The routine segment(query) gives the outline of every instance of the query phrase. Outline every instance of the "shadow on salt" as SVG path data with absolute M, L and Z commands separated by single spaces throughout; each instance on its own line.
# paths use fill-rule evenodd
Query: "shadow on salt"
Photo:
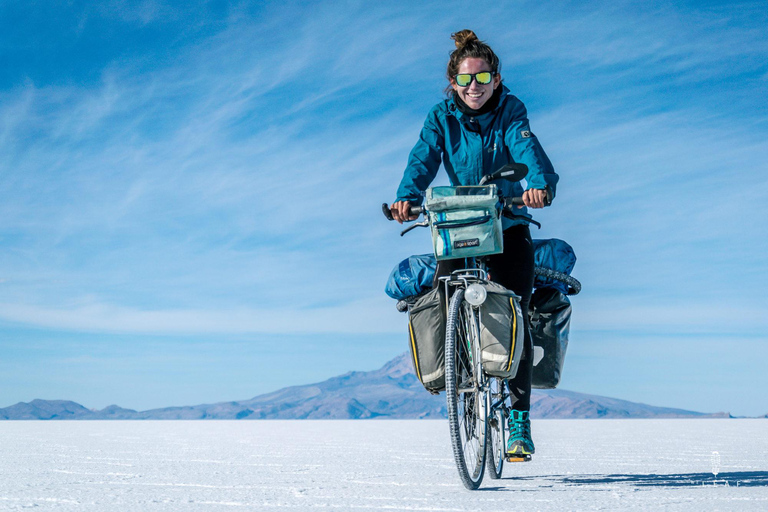
M 530 476 L 511 478 L 515 480 L 539 480 L 543 478 L 554 483 L 567 485 L 582 486 L 612 484 L 627 484 L 639 487 L 683 487 L 716 485 L 734 487 L 768 487 L 768 471 L 748 471 L 744 472 L 729 472 L 719 473 L 715 476 L 711 473 L 659 474 L 621 474 L 599 475 L 555 475 L 543 477 Z

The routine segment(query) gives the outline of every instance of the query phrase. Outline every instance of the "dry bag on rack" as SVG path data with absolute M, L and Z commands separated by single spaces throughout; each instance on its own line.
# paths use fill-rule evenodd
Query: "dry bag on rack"
M 481 356 L 485 372 L 493 376 L 503 378 L 510 378 L 516 375 L 523 349 L 524 341 L 524 327 L 520 297 L 495 282 L 487 282 L 483 284 L 487 294 L 486 300 L 480 305 L 480 321 L 481 325 L 480 334 Z
M 434 253 L 438 260 L 472 257 L 499 253 L 503 252 L 502 226 L 496 185 L 485 186 L 434 187 L 427 190 L 425 203 L 429 216 Z
M 436 261 L 433 254 L 425 254 L 423 255 L 414 255 L 401 261 L 391 272 L 385 289 L 386 294 L 395 300 L 401 300 L 420 295 L 425 291 L 431 289 L 436 269 Z
M 419 380 L 429 392 L 436 393 L 445 389 L 445 365 L 444 358 L 446 311 L 443 291 L 438 287 L 425 294 L 414 303 L 409 309 L 409 343 L 415 372 Z

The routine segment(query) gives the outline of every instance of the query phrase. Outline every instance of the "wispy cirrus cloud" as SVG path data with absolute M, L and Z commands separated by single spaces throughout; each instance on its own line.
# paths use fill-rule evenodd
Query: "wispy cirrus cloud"
M 302 117 L 315 106 L 313 91 L 285 103 L 289 116 L 271 106 L 269 95 L 287 85 L 303 69 L 299 65 L 275 76 L 270 62 L 287 60 L 283 53 L 245 67 L 236 55 L 226 81 L 217 74 L 198 73 L 198 67 L 227 53 L 214 45 L 212 51 L 196 49 L 191 68 L 172 68 L 135 79 L 126 71 L 110 69 L 101 88 L 83 91 L 29 86 L 7 110 L 18 110 L 17 129 L 43 129 L 12 156 L 19 189 L 35 190 L 35 194 L 4 201 L 5 223 L 26 230 L 27 238 L 17 249 L 42 261 L 50 274 L 59 275 L 56 283 L 25 275 L 25 264 L 18 266 L 6 291 L 12 297 L 33 292 L 32 301 L 50 306 L 75 301 L 83 288 L 110 301 L 122 301 L 147 306 L 181 300 L 188 306 L 221 301 L 230 306 L 262 300 L 311 303 L 349 297 L 349 276 L 332 261 L 357 246 L 361 239 L 370 239 L 354 211 L 361 206 L 356 189 L 366 190 L 371 181 L 365 172 L 397 151 L 391 140 L 377 140 L 376 126 L 390 122 L 395 113 L 369 123 L 353 136 L 345 126 L 303 136 L 307 120 Z M 250 111 L 276 117 L 280 124 L 248 118 Z M 335 204 L 345 211 L 326 220 L 329 205 Z M 269 85 L 253 83 L 263 66 Z M 310 293 L 295 296 L 300 283 L 310 283 Z M 154 131 L 176 117 L 168 130 Z M 148 281 L 153 282 L 154 293 L 147 295 Z M 61 297 L 69 282 L 73 292 Z M 242 38 L 239 28 L 232 37 Z

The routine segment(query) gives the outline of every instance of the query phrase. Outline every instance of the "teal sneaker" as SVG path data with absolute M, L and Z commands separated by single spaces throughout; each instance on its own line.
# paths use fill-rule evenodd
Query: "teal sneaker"
M 536 452 L 531 436 L 531 431 L 529 415 L 529 411 L 520 411 L 512 409 L 508 420 L 509 430 L 506 455 L 508 460 L 530 460 L 530 455 Z

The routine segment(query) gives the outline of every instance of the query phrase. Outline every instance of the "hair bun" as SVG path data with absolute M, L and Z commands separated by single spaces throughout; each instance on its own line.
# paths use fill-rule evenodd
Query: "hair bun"
M 479 40 L 475 33 L 471 30 L 465 29 L 458 32 L 452 34 L 451 37 L 455 42 L 456 48 L 461 48 L 465 46 L 471 42 Z

